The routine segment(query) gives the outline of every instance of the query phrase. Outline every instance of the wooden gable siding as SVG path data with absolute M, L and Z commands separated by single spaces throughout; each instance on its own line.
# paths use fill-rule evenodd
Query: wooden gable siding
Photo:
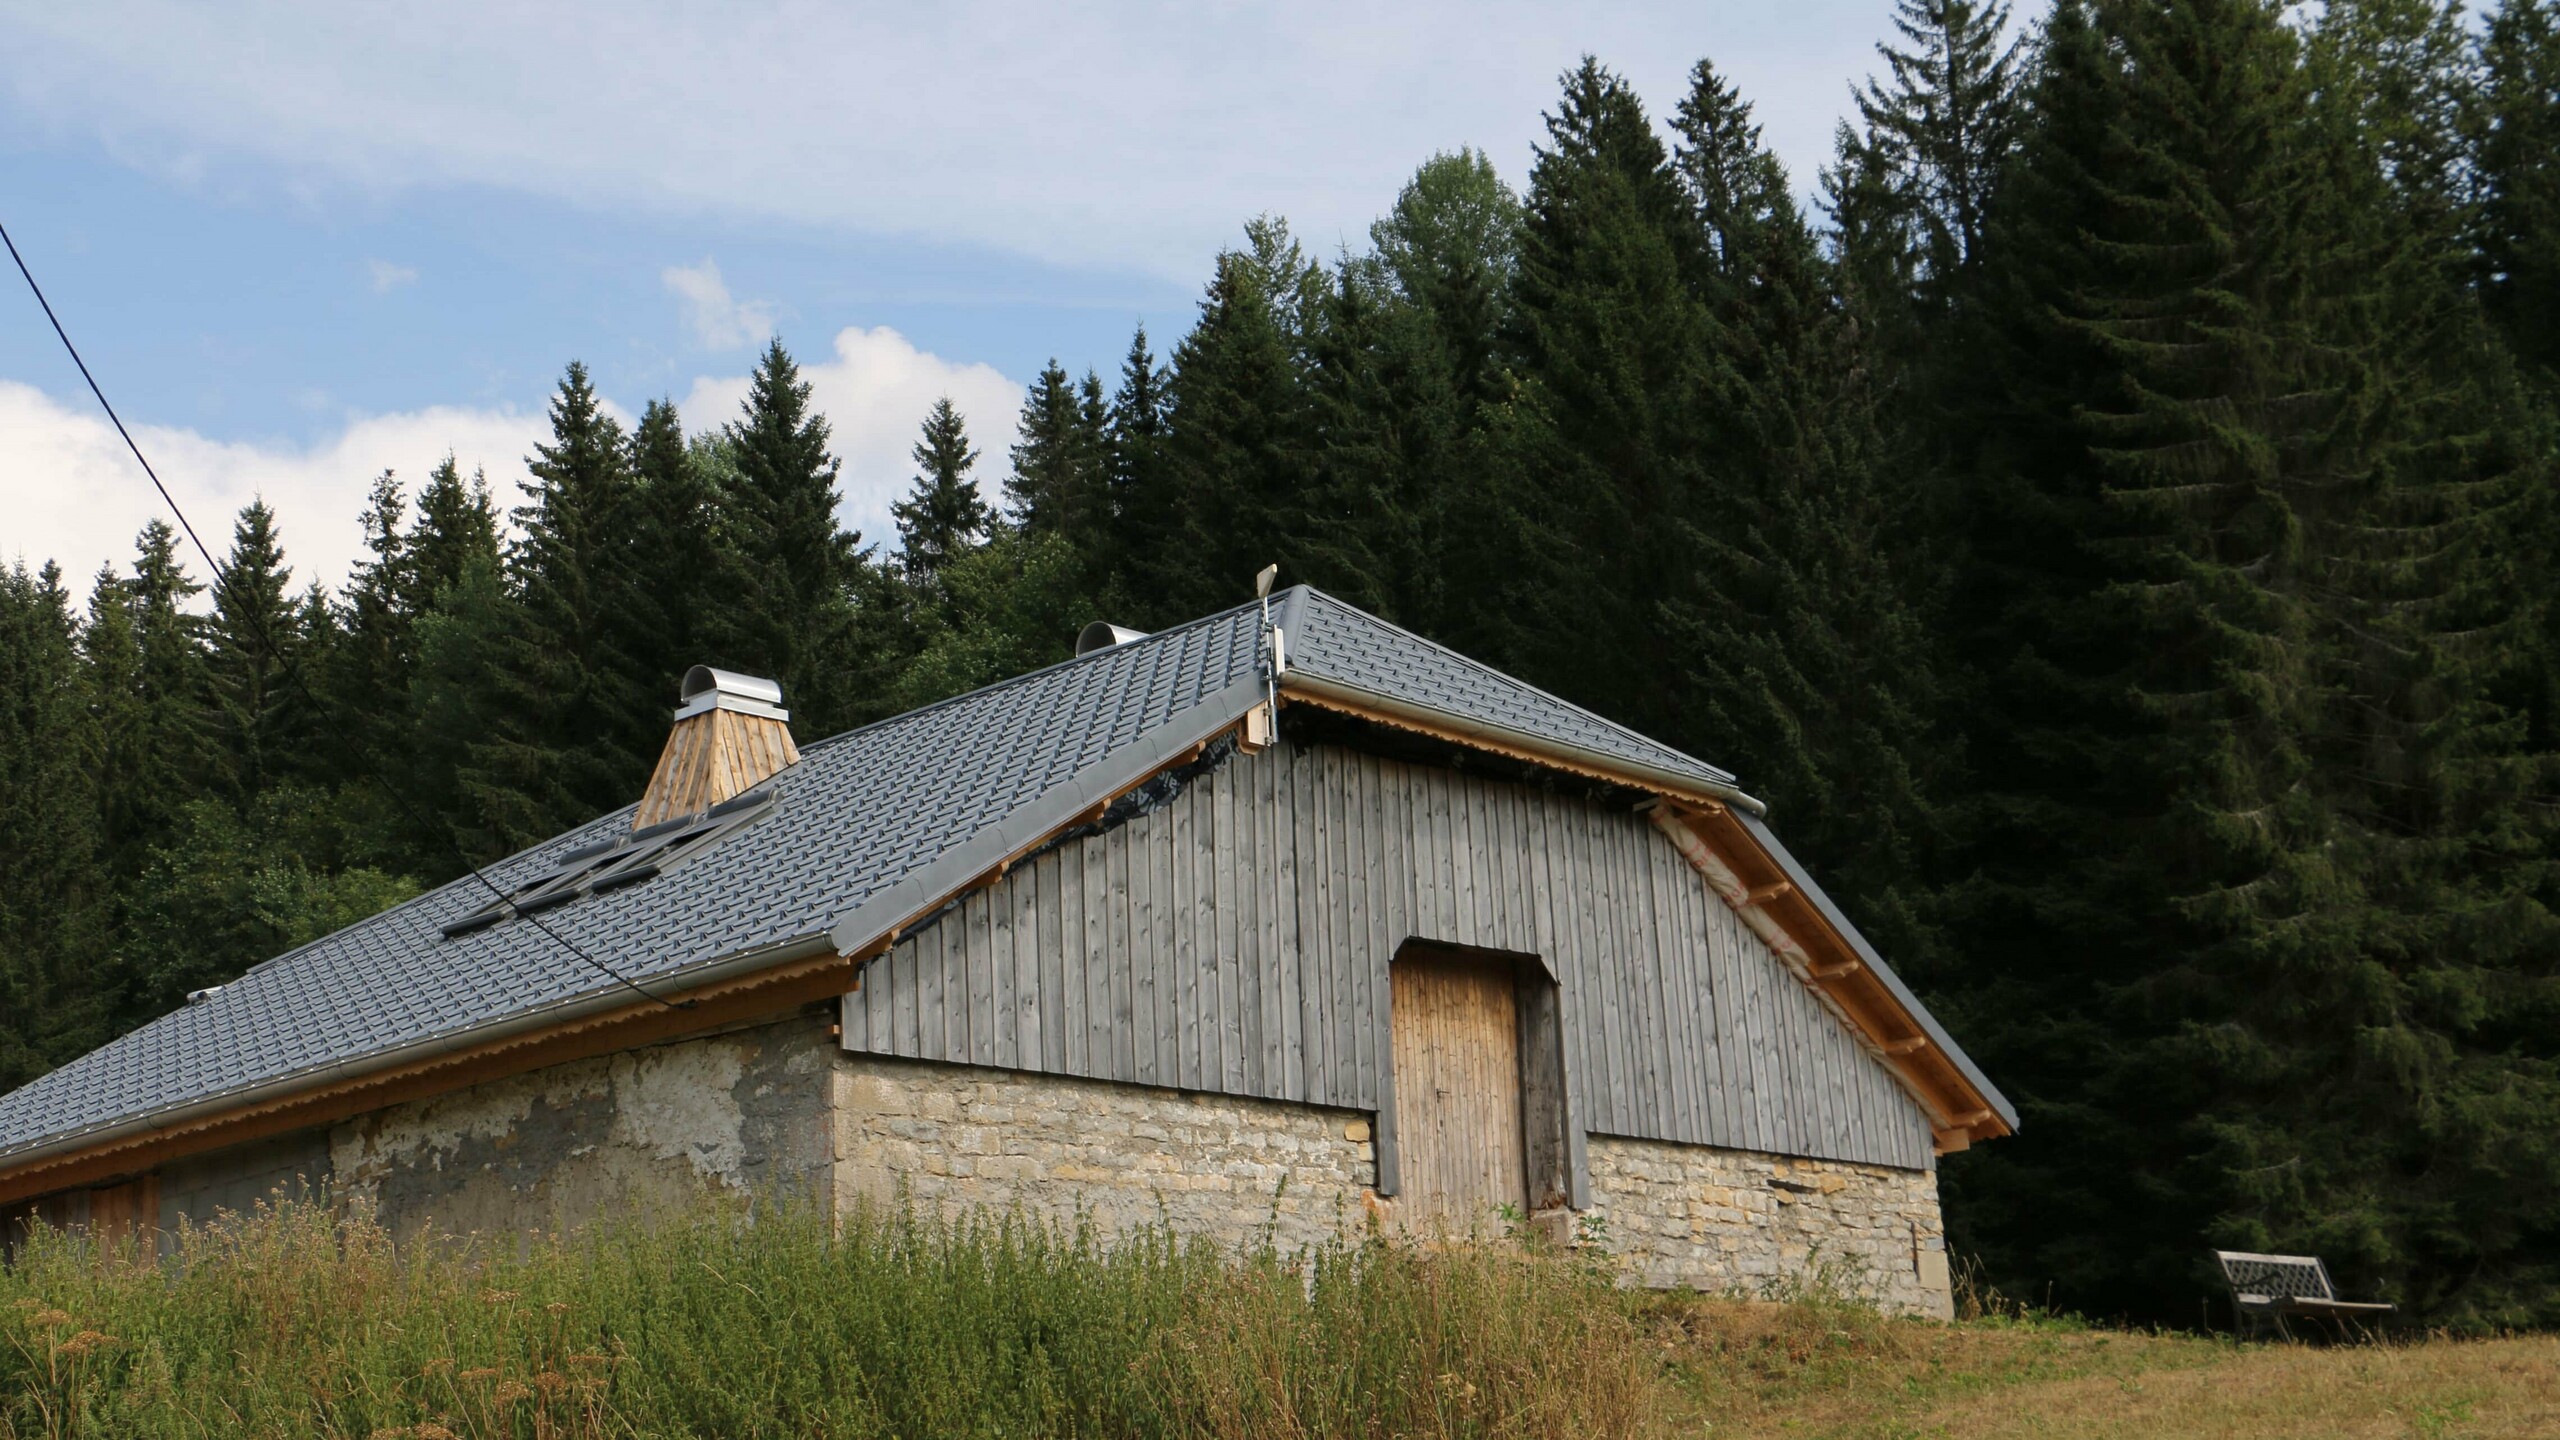
M 1929 1121 L 1879 1061 L 1764 947 L 1644 816 L 1571 796 L 1332 747 L 1282 744 L 1203 775 L 1158 811 L 1024 862 L 867 966 L 844 1006 L 844 1044 L 853 1050 L 1379 1111 L 1392 1102 L 1389 961 L 1408 938 L 1540 956 L 1560 984 L 1570 1136 L 1596 1133 L 1925 1169 L 1934 1162 Z

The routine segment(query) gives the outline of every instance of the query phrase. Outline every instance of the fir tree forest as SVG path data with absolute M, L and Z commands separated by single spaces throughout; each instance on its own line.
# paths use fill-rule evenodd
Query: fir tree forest
M 1088 619 L 1153 628 L 1242 602 L 1264 563 L 1739 773 L 1774 824 L 2022 1111 L 2022 1133 L 1945 1162 L 1951 1245 L 2003 1290 L 2101 1315 L 2194 1324 L 2210 1246 L 2322 1254 L 2346 1291 L 2396 1300 L 2414 1321 L 2468 1329 L 2560 1324 L 2560 48 L 2560 0 L 2507 0 L 2482 15 L 2428 0 L 2071 0 L 2015 17 L 2000 0 L 1907 0 L 1819 175 L 1786 174 L 1729 79 L 1700 59 L 1681 94 L 1641 96 L 1597 57 L 1564 73 L 1522 189 L 1471 150 L 1425 158 L 1361 246 L 1325 256 L 1264 214 L 1213 258 L 1187 335 L 1134 335 L 1115 374 L 1040 372 L 1011 436 L 972 435 L 947 400 L 921 422 L 895 536 L 845 532 L 828 426 L 781 340 L 765 349 L 740 414 L 689 417 L 658 401 L 626 431 L 569 362 L 521 496 L 445 465 L 372 482 L 363 559 L 335 592 L 294 580 L 288 514 L 242 510 L 216 576 L 155 521 L 124 564 L 85 578 L 18 563 L 0 587 L 0 1086 L 16 1085 L 274 954 L 637 797 L 658 751 L 677 677 L 695 661 L 780 678 L 806 740 L 1064 659 Z

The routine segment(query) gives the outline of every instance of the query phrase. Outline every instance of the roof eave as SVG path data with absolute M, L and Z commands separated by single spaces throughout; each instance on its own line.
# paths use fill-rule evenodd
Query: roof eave
M 57 1167 L 84 1157 L 132 1148 L 173 1132 L 220 1123 L 229 1116 L 299 1099 L 395 1072 L 506 1045 L 519 1039 L 659 1002 L 679 1012 L 687 1002 L 678 998 L 808 958 L 835 953 L 824 935 L 806 935 L 707 959 L 651 979 L 651 994 L 669 999 L 637 1002 L 622 988 L 601 989 L 382 1051 L 313 1066 L 179 1104 L 128 1116 L 112 1123 L 53 1135 L 0 1155 L 0 1200 L 57 1188 L 49 1182 L 29 1191 L 19 1180 L 29 1172 Z

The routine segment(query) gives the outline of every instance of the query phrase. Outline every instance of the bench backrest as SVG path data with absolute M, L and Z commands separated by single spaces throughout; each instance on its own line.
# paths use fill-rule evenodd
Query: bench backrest
M 2215 1251 L 2224 1274 L 2234 1293 L 2254 1299 L 2276 1300 L 2287 1299 L 2335 1300 L 2336 1296 L 2324 1266 L 2318 1257 Z

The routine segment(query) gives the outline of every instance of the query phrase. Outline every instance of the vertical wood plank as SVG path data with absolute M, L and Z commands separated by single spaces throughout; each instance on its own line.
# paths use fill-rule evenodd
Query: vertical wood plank
M 1365 959 L 1362 919 L 1355 906 L 1361 882 L 1361 838 L 1352 792 L 1356 782 L 1353 768 L 1338 762 L 1330 766 L 1325 798 L 1332 840 L 1328 877 L 1329 946 L 1333 984 L 1332 1034 L 1336 1042 L 1332 1071 L 1334 1103 L 1356 1108 L 1367 1089 L 1362 1083 L 1360 1060 L 1360 991 Z
M 1743 1144 L 1739 1112 L 1739 1085 L 1730 946 L 1716 912 L 1723 908 L 1719 899 L 1707 890 L 1701 877 L 1690 889 L 1698 909 L 1704 958 L 1708 1013 L 1713 1029 L 1713 1143 L 1735 1148 Z
M 1131 966 L 1136 979 L 1131 1042 L 1136 1059 L 1133 1079 L 1145 1084 L 1172 1083 L 1159 1069 L 1160 966 L 1157 951 L 1157 912 L 1160 903 L 1158 871 L 1160 862 L 1150 817 L 1138 817 L 1121 828 L 1128 839 L 1131 893 Z
M 1111 1079 L 1137 1080 L 1137 897 L 1132 886 L 1132 860 L 1129 856 L 1129 828 L 1123 825 L 1108 836 L 1102 871 L 1108 878 L 1108 896 L 1103 904 L 1103 943 L 1108 963 L 1102 968 L 1111 990 Z
M 1156 1083 L 1171 1087 L 1185 1086 L 1180 1050 L 1180 955 L 1177 939 L 1184 894 L 1189 887 L 1177 877 L 1187 875 L 1187 865 L 1178 864 L 1169 815 L 1162 810 L 1143 819 L 1148 828 L 1143 847 L 1151 862 L 1148 869 L 1155 902 L 1151 915 L 1156 986 L 1153 1036 L 1156 1059 Z
M 1305 749 L 1291 751 L 1289 784 L 1297 882 L 1293 908 L 1298 940 L 1299 972 L 1297 978 L 1303 1095 L 1312 1103 L 1327 1103 L 1330 1097 L 1325 1004 L 1325 953 L 1320 904 L 1323 858 L 1319 843 L 1319 809 L 1316 796 L 1314 768 Z
M 917 1057 L 937 1060 L 950 1058 L 944 990 L 949 970 L 943 954 L 944 933 L 938 922 L 916 937 L 914 954 L 919 980 L 919 1020 Z
M 1307 1026 L 1311 999 L 1306 984 L 1305 894 L 1298 874 L 1308 813 L 1300 800 L 1296 775 L 1298 746 L 1286 743 L 1265 753 L 1273 760 L 1273 841 L 1278 863 L 1274 915 L 1279 934 L 1283 984 L 1280 998 L 1289 1099 L 1310 1100 Z
M 1044 873 L 1055 874 L 1054 864 L 1048 856 L 1019 870 L 1015 905 L 1014 946 L 1015 1065 L 1027 1069 L 1055 1068 L 1046 1053 L 1048 1044 L 1042 960 L 1051 933 L 1041 926 L 1041 910 L 1050 886 L 1043 884 Z
M 965 902 L 958 916 L 964 921 L 967 959 L 967 1044 L 964 1053 L 972 1064 L 996 1065 L 998 976 L 1002 974 L 1007 1001 L 1010 997 L 1010 920 L 1004 925 L 1005 965 L 996 964 L 996 909 L 989 891 L 978 891 Z
M 1684 1134 L 1693 1143 L 1704 1143 L 1709 1128 L 1707 1072 L 1711 1063 L 1711 1035 L 1704 1013 L 1706 1001 L 1703 968 L 1705 937 L 1698 927 L 1703 918 L 1689 902 L 1697 876 L 1658 833 L 1647 835 L 1640 830 L 1646 852 L 1652 857 L 1656 923 L 1667 947 L 1665 970 L 1673 987 L 1671 1003 L 1681 1022 L 1682 1045 L 1677 1077 Z
M 1217 879 L 1216 897 L 1218 924 L 1216 939 L 1220 978 L 1221 1089 L 1234 1094 L 1251 1093 L 1252 1057 L 1249 1015 L 1253 1007 L 1251 969 L 1245 953 L 1247 903 L 1243 876 L 1238 872 L 1240 843 L 1237 828 L 1240 788 L 1236 761 L 1231 761 L 1214 776 L 1215 826 L 1210 845 Z
M 1090 1060 L 1090 1023 L 1085 908 L 1089 879 L 1087 870 L 1092 849 L 1090 840 L 1077 842 L 1059 851 L 1058 913 L 1053 942 L 1060 959 L 1060 1071 L 1084 1076 L 1094 1074 Z
M 1204 969 L 1207 957 L 1201 934 L 1205 917 L 1198 876 L 1199 786 L 1189 786 L 1160 813 L 1169 832 L 1164 841 L 1176 901 L 1171 909 L 1176 1015 L 1173 1028 L 1176 1083 L 1187 1090 L 1209 1089 L 1203 1082 L 1209 1007 L 1214 1004 Z
M 1256 1069 L 1251 1093 L 1267 1096 L 1287 1095 L 1284 1031 L 1279 1018 L 1283 968 L 1276 921 L 1277 857 L 1269 840 L 1274 811 L 1271 801 L 1272 751 L 1241 760 L 1247 804 L 1240 818 L 1246 894 L 1250 897 L 1249 932 L 1251 938 L 1248 974 L 1252 982 L 1253 1002 L 1250 1013 Z

